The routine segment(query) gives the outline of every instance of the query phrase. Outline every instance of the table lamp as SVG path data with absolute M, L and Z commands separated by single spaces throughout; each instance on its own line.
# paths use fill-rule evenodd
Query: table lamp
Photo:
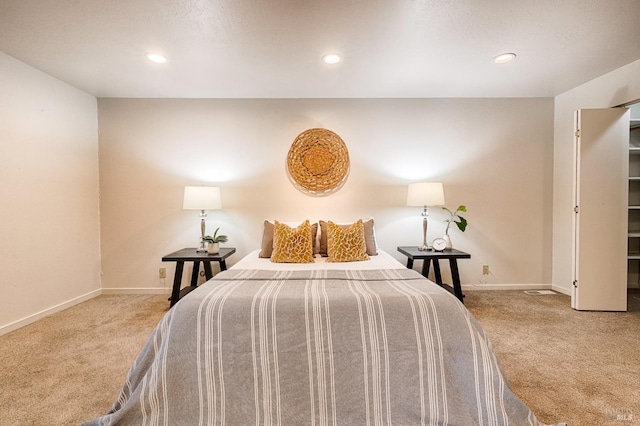
M 428 207 L 430 206 L 445 205 L 444 198 L 443 184 L 439 182 L 423 182 L 419 183 L 412 183 L 408 185 L 407 202 L 407 206 L 423 206 L 423 210 L 422 214 L 423 218 L 423 244 L 419 248 L 419 250 L 424 251 L 432 249 L 427 245 L 428 212 Z
M 197 252 L 208 252 L 203 238 L 205 236 L 206 218 L 207 216 L 205 210 L 214 210 L 222 208 L 221 203 L 220 187 L 192 186 L 185 186 L 184 193 L 183 209 L 190 210 L 200 210 L 201 226 L 201 240 Z

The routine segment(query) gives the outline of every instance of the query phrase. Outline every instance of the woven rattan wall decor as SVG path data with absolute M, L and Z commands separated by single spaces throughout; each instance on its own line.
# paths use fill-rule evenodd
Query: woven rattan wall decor
M 300 133 L 295 139 L 288 153 L 287 162 L 288 171 L 291 178 L 303 191 L 318 195 L 327 195 L 339 189 L 345 183 L 349 170 L 349 156 L 347 148 L 343 140 L 335 133 L 329 130 L 321 128 L 313 128 Z

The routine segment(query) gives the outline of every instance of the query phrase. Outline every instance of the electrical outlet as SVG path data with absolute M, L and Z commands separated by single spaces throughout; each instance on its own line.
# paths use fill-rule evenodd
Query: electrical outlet
M 484 275 L 488 275 L 490 273 L 489 270 L 489 265 L 486 264 L 482 266 L 482 274 Z
M 160 268 L 159 271 L 159 278 L 166 278 L 166 268 Z

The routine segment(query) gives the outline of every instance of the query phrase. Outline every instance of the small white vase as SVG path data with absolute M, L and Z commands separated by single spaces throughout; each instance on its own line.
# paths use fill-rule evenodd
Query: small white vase
M 207 252 L 210 254 L 218 254 L 219 252 L 219 243 L 215 242 L 217 243 L 208 243 L 207 246 Z
M 443 238 L 446 242 L 446 249 L 452 249 L 452 245 L 451 240 L 448 234 L 445 234 L 443 237 Z

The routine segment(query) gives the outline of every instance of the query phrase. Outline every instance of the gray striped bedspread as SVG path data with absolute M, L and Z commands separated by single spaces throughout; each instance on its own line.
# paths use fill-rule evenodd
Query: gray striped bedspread
M 105 416 L 89 421 L 87 425 L 370 425 L 540 425 L 534 415 L 511 391 L 483 329 L 453 295 L 409 269 L 357 271 L 264 271 L 232 269 L 219 274 L 177 303 L 160 322 L 132 367 L 117 401 Z

